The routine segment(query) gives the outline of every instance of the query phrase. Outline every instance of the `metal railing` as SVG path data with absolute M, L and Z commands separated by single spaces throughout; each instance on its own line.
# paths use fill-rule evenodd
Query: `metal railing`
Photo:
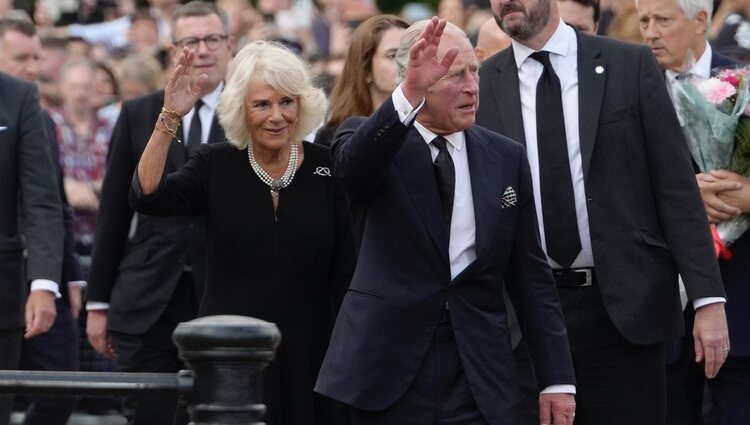
M 0 393 L 58 395 L 171 396 L 178 395 L 188 402 L 188 411 L 193 425 L 262 425 L 266 408 L 262 401 L 262 390 L 261 379 L 262 371 L 273 358 L 281 337 L 280 333 L 274 324 L 243 316 L 210 316 L 179 324 L 172 336 L 181 356 L 191 368 L 174 374 L 148 373 L 66 372 L 0 371 Z

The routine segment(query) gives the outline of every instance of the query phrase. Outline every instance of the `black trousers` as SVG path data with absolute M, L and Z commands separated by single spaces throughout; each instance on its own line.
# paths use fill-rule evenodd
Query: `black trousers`
M 23 329 L 19 328 L 14 328 L 10 329 L 4 329 L 0 330 L 0 358 L 0 369 L 5 370 L 13 370 L 18 369 L 19 358 L 20 358 L 21 343 L 23 336 Z M 0 425 L 8 425 L 10 421 L 10 417 L 13 405 L 13 396 L 8 394 L 0 394 Z
M 467 379 L 460 360 L 457 346 L 450 322 L 442 322 L 437 325 L 434 337 L 416 377 L 402 397 L 392 406 L 384 411 L 370 412 L 352 408 L 352 425 L 487 425 L 472 396 Z
M 663 344 L 647 345 L 634 345 L 623 338 L 612 323 L 604 307 L 597 283 L 587 287 L 559 287 L 560 299 L 566 322 L 577 381 L 577 410 L 574 425 L 663 425 L 665 420 L 666 388 Z
M 708 386 L 711 392 L 716 423 L 720 425 L 745 425 L 750 424 L 750 357 L 744 356 L 732 356 L 731 353 L 715 378 L 708 380 Z
M 575 425 L 665 425 L 666 386 L 663 344 L 647 345 L 635 345 L 624 339 L 617 330 L 606 312 L 597 283 L 586 287 L 558 287 L 561 304 L 566 323 L 577 382 Z M 522 425 L 538 425 L 538 393 L 533 391 L 534 383 L 522 382 L 523 394 Z M 533 374 L 528 370 L 519 370 L 519 376 L 528 380 Z M 529 368 L 529 362 L 519 361 L 517 366 Z
M 131 372 L 175 373 L 185 367 L 172 340 L 172 333 L 180 322 L 190 320 L 197 315 L 197 303 L 191 275 L 184 272 L 165 311 L 155 325 L 145 333 L 140 335 L 132 335 L 119 332 L 109 332 L 117 355 L 116 362 L 122 372 Z M 170 398 L 154 397 L 136 397 L 126 398 L 125 414 L 129 421 L 128 425 L 186 425 L 189 420 L 185 406 L 178 402 L 177 397 Z
M 55 321 L 49 331 L 28 340 L 23 340 L 20 364 L 20 369 L 27 370 L 56 371 L 79 371 L 79 333 L 77 323 L 73 316 L 68 303 L 59 298 L 55 302 L 57 314 Z M 62 397 L 36 396 L 31 398 L 31 402 L 25 414 L 23 425 L 65 425 L 77 404 L 77 397 Z

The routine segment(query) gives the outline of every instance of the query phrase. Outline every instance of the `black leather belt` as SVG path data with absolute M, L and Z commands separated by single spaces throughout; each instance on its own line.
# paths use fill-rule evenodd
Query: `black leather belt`
M 558 287 L 584 287 L 591 286 L 595 281 L 595 273 L 593 268 L 581 268 L 579 269 L 553 269 L 553 275 Z

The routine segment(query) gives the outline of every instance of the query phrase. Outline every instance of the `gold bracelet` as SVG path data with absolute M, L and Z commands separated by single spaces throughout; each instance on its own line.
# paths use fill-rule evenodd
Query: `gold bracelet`
M 182 143 L 182 142 L 177 135 L 177 126 L 170 128 L 166 121 L 166 120 L 170 118 L 165 117 L 163 114 L 160 114 L 158 121 L 160 123 L 164 126 L 165 130 L 160 129 L 158 125 L 154 127 L 158 130 L 169 134 L 179 142 L 177 143 Z
M 180 114 L 173 110 L 170 110 L 162 106 L 161 113 L 168 115 L 171 118 L 175 120 L 180 120 L 183 116 L 184 115 Z
M 174 137 L 170 132 L 166 130 L 159 127 L 160 126 L 155 126 L 155 130 L 171 136 Z
M 168 120 L 170 125 L 171 124 L 173 128 L 178 129 L 176 128 L 180 126 L 181 120 L 175 119 L 172 117 L 162 113 L 162 114 L 159 115 L 161 121 L 162 120 L 166 123 Z

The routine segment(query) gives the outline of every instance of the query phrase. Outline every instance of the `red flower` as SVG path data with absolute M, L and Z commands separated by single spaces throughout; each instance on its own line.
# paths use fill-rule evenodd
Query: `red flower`
M 729 261 L 732 257 L 732 253 L 730 249 L 726 247 L 720 238 L 716 229 L 715 225 L 711 224 L 710 227 L 715 251 L 717 258 L 725 261 Z
M 734 75 L 727 73 L 723 75 L 721 79 L 735 87 L 738 87 L 740 83 L 740 79 L 738 78 Z

